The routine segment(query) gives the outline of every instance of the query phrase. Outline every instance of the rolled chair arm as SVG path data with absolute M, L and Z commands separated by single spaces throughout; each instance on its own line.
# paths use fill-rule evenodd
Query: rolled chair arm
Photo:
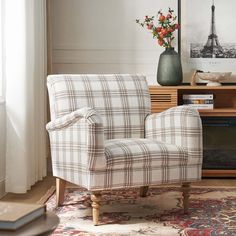
M 97 116 L 97 112 L 94 109 L 86 107 L 77 110 L 69 114 L 68 114 L 49 122 L 46 126 L 46 128 L 48 131 L 49 132 L 66 128 L 72 125 L 79 120 L 83 118 L 87 119 L 89 121 L 87 122 L 96 123 L 101 123 L 100 117 Z M 92 117 L 93 115 L 93 119 L 89 119 Z
M 163 112 L 149 115 L 146 119 L 145 124 L 145 134 L 146 138 L 153 139 L 183 147 L 188 151 L 189 155 L 190 163 L 192 158 L 197 158 L 200 165 L 202 162 L 202 154 L 203 150 L 202 145 L 202 125 L 200 116 L 197 110 L 189 106 L 180 106 L 171 108 Z
M 91 108 L 83 108 L 75 111 L 60 118 L 54 120 L 48 123 L 46 127 L 49 132 L 52 160 L 53 171 L 54 175 L 63 179 L 73 182 L 74 178 L 78 178 L 78 172 L 84 173 L 84 176 L 86 176 L 87 171 L 102 170 L 106 167 L 106 160 L 104 154 L 104 131 L 102 119 L 98 112 Z

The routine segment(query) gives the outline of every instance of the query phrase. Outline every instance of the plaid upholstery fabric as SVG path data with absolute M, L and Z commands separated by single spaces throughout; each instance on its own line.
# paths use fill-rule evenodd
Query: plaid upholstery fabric
M 163 166 L 147 168 L 139 168 L 121 169 L 101 171 L 93 171 L 87 174 L 87 178 L 84 178 L 84 182 L 77 182 L 77 184 L 80 183 L 86 188 L 90 190 L 105 190 L 112 189 L 125 188 L 145 186 L 150 186 L 154 185 L 175 183 L 192 182 L 198 181 L 200 179 L 199 174 L 199 168 L 195 165 L 191 169 L 191 165 L 181 166 L 176 165 L 170 166 Z M 73 181 L 67 180 L 71 182 Z
M 125 170 L 140 168 L 141 169 L 147 169 L 152 170 L 152 168 L 161 167 L 176 166 L 180 167 L 186 165 L 188 157 L 187 152 L 184 148 L 174 145 L 168 144 L 163 143 L 159 141 L 147 139 L 114 139 L 105 141 L 105 154 L 107 162 L 107 169 L 116 170 L 116 169 Z
M 48 86 L 52 120 L 47 126 L 49 132 L 52 156 L 53 175 L 91 190 L 100 190 L 131 187 L 169 183 L 190 182 L 199 180 L 201 176 L 202 150 L 202 134 L 200 116 L 192 107 L 184 106 L 171 109 L 159 114 L 149 115 L 150 109 L 150 99 L 147 85 L 144 76 L 114 75 L 56 75 L 48 77 Z
M 188 164 L 196 166 L 191 166 L 191 168 L 199 168 L 199 173 L 198 180 L 201 176 L 202 158 L 202 149 L 203 151 L 202 142 L 202 127 L 201 120 L 199 114 L 197 110 L 188 106 L 180 106 L 173 108 L 169 109 L 159 114 L 153 114 L 147 117 L 145 124 L 145 138 L 152 139 L 162 141 L 162 142 L 177 145 L 187 149 L 188 153 Z M 188 170 L 191 171 L 191 169 Z
M 61 117 L 83 107 L 90 107 L 95 109 L 100 115 L 103 121 L 105 139 L 124 138 L 144 138 L 144 121 L 147 115 L 150 114 L 150 97 L 148 88 L 145 77 L 140 75 L 52 75 L 48 77 L 48 87 L 50 102 L 51 119 L 53 120 Z
M 53 173 L 57 176 L 65 175 L 66 179 L 70 177 L 72 179 L 79 175 L 81 171 L 86 171 L 98 169 L 105 169 L 106 165 L 106 160 L 104 156 L 104 140 L 103 127 L 102 122 L 100 116 L 96 112 L 96 111 L 90 108 L 83 108 L 48 123 L 46 127 L 49 132 L 52 158 Z
M 50 122 L 46 125 L 46 129 L 50 132 L 50 131 L 59 130 L 67 127 L 71 125 L 79 120 L 83 118 L 87 120 L 88 122 L 102 124 L 101 118 L 95 110 L 91 108 L 84 107 L 73 112 L 60 118 L 54 120 Z

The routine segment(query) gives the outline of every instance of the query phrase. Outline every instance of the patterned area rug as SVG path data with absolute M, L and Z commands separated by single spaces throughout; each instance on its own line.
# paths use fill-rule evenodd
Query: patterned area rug
M 147 198 L 139 198 L 139 189 L 132 189 L 124 191 L 111 191 L 103 193 L 100 220 L 101 224 L 98 226 L 92 226 L 92 216 L 90 196 L 89 192 L 82 189 L 74 188 L 70 188 L 66 190 L 66 198 L 63 206 L 55 209 L 55 193 L 47 200 L 47 209 L 56 213 L 60 218 L 60 226 L 54 231 L 53 236 L 69 235 L 86 236 L 119 236 L 144 235 L 173 236 L 177 235 L 186 236 L 236 236 L 236 188 L 220 188 L 194 187 L 191 192 L 190 207 L 189 214 L 183 214 L 182 208 L 180 187 L 156 187 L 150 189 Z

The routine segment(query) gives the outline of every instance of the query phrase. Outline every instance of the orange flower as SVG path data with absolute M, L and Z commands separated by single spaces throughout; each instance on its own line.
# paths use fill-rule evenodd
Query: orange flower
M 173 32 L 173 29 L 171 28 L 167 28 L 168 33 Z
M 167 29 L 163 28 L 161 31 L 161 33 L 164 37 L 168 32 Z
M 165 16 L 161 14 L 159 17 L 159 19 L 161 22 L 165 21 Z
M 136 23 L 140 25 L 142 27 L 147 29 L 151 31 L 153 38 L 155 38 L 160 46 L 167 48 L 172 47 L 172 44 L 175 37 L 174 32 L 180 28 L 180 26 L 177 21 L 177 16 L 173 15 L 174 11 L 170 8 L 169 8 L 167 13 L 165 14 L 162 13 L 162 10 L 159 10 L 157 16 L 150 16 L 146 15 L 143 21 L 141 21 L 138 19 L 136 19 Z
M 161 32 L 162 28 L 163 27 L 157 27 L 156 30 L 156 32 Z
M 164 40 L 160 39 L 158 39 L 158 44 L 161 46 L 163 46 L 164 42 Z

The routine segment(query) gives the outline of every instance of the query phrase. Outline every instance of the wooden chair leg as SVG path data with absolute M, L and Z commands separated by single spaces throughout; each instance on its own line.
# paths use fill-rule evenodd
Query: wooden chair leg
M 66 181 L 62 179 L 58 178 L 56 178 L 56 206 L 61 206 L 64 201 L 64 197 L 66 184 Z
M 98 224 L 99 218 L 100 202 L 101 198 L 101 194 L 98 192 L 93 192 L 91 195 L 92 204 L 93 212 L 92 211 L 93 217 L 93 223 L 96 227 Z
M 149 186 L 143 186 L 141 187 L 140 188 L 140 197 L 146 197 L 147 195 L 148 190 Z
M 183 204 L 184 212 L 185 214 L 188 213 L 189 205 L 190 189 L 190 183 L 184 183 L 182 184 L 182 188 Z

